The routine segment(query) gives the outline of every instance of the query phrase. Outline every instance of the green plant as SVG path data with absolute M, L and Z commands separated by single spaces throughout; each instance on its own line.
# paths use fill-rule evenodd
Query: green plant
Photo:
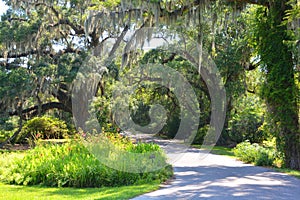
M 244 141 L 246 142 L 239 143 L 234 149 L 234 154 L 243 161 L 249 163 L 254 162 L 256 154 L 256 150 L 255 147 L 248 141 Z
M 170 166 L 166 162 L 166 157 L 163 152 L 158 145 L 150 143 L 134 143 L 129 139 L 118 134 L 109 133 L 105 133 L 100 135 L 88 135 L 86 139 L 87 141 L 87 147 L 95 156 L 99 160 L 103 163 L 107 163 L 107 165 L 116 169 L 123 171 L 123 170 L 128 171 L 139 174 L 143 177 L 142 180 L 154 180 L 158 179 L 163 181 L 172 175 L 172 171 Z M 132 174 L 128 174 L 128 176 L 132 177 Z
M 249 140 L 252 143 L 260 143 L 268 138 L 267 131 L 262 128 L 264 121 L 264 116 L 265 110 L 264 105 L 260 99 L 254 95 L 247 95 L 237 98 L 235 103 L 235 107 L 231 115 L 228 125 L 228 133 L 231 140 L 236 143 L 240 143 L 243 141 Z
M 13 134 L 12 131 L 10 131 L 0 130 L 0 142 L 3 142 Z
M 36 117 L 26 122 L 24 126 L 21 131 L 21 132 L 16 141 L 19 143 L 23 143 L 27 140 L 46 139 L 60 139 L 68 137 L 69 131 L 66 124 L 66 123 L 56 118 L 54 118 L 46 116 L 41 116 L 43 117 Z
M 156 144 L 152 143 L 137 143 L 136 145 L 132 145 L 127 148 L 128 151 L 135 153 L 139 153 L 154 152 L 161 152 L 161 148 Z
M 69 143 L 59 144 L 51 144 L 38 145 L 32 150 L 27 151 L 23 158 L 15 158 L 12 162 L 5 165 L 5 169 L 0 167 L 0 180 L 10 184 L 27 185 L 40 185 L 66 187 L 93 187 L 116 186 L 129 185 L 157 180 L 160 181 L 164 181 L 172 175 L 172 168 L 168 166 L 153 172 L 130 173 L 123 171 L 119 171 L 108 167 L 101 162 L 92 154 L 88 150 L 81 142 L 70 142 Z M 129 149 L 136 152 L 154 151 L 158 152 L 157 156 L 165 161 L 165 158 L 157 145 L 149 144 L 140 144 L 134 145 L 126 138 L 110 133 L 108 133 L 103 135 L 116 147 L 122 149 Z M 107 158 L 109 163 L 111 161 L 122 162 L 122 158 L 117 155 L 112 155 Z M 143 162 L 139 164 L 143 167 Z
M 91 188 L 57 188 L 53 187 L 31 186 L 22 186 L 8 185 L 0 183 L 0 195 L 1 199 L 11 200 L 24 199 L 36 199 L 59 200 L 89 200 L 93 199 L 102 200 L 124 200 L 131 199 L 136 196 L 140 195 L 144 193 L 150 192 L 159 188 L 160 182 L 158 181 L 153 181 L 146 183 L 137 185 L 117 187 Z
M 16 128 L 18 125 L 18 118 L 14 117 L 10 117 L 1 116 L 0 119 L 0 143 L 3 142 L 13 135 L 16 130 Z
M 261 146 L 259 144 L 255 143 L 251 144 L 248 140 L 237 145 L 234 149 L 234 153 L 238 158 L 247 163 L 253 163 L 258 166 L 271 166 L 273 165 L 276 158 L 276 153 L 275 149 L 272 149 Z
M 201 145 L 191 145 L 196 148 L 200 148 L 206 150 L 210 149 L 212 150 L 210 152 L 210 153 L 218 155 L 222 155 L 232 157 L 234 157 L 233 148 L 231 148 L 220 146 L 215 146 L 211 149 L 211 148 L 211 146 Z

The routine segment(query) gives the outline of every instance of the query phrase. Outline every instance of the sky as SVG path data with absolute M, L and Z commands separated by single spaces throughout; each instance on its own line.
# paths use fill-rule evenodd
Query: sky
M 0 16 L 4 13 L 5 13 L 8 8 L 2 0 L 0 0 Z

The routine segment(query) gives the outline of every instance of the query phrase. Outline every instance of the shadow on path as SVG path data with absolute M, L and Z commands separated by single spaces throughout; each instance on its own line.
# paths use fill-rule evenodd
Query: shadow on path
M 245 164 L 234 159 L 224 156 L 208 154 L 209 155 L 202 155 L 203 151 L 196 149 L 190 148 L 181 158 L 174 163 L 170 163 L 174 166 L 175 179 L 167 185 L 162 185 L 161 189 L 135 198 L 132 200 L 165 199 L 197 199 L 220 200 L 242 199 L 253 200 L 257 199 L 272 200 L 300 200 L 300 179 L 262 167 L 256 167 L 249 164 Z

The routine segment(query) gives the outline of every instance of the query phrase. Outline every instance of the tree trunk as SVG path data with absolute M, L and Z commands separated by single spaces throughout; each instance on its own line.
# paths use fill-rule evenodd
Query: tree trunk
M 224 126 L 222 132 L 218 141 L 217 140 L 217 145 L 222 146 L 230 146 L 233 142 L 230 137 L 228 132 L 229 122 L 231 115 L 231 113 L 233 108 L 232 104 L 232 100 L 231 96 L 227 96 L 227 101 L 226 112 L 226 116 Z
M 265 70 L 266 78 L 265 82 L 262 88 L 262 96 L 266 101 L 268 105 L 268 109 L 273 121 L 273 125 L 277 130 L 277 134 L 274 135 L 277 137 L 277 144 L 280 150 L 283 151 L 285 158 L 285 167 L 293 169 L 300 169 L 300 149 L 299 114 L 299 110 L 297 106 L 297 96 L 299 89 L 295 84 L 295 73 L 293 59 L 293 55 L 290 50 L 284 42 L 290 40 L 290 39 L 287 33 L 287 26 L 282 23 L 284 19 L 287 8 L 286 1 L 277 1 L 271 2 L 265 17 L 266 20 L 259 21 L 259 32 L 258 47 L 262 62 L 266 66 Z
M 7 144 L 11 143 L 15 143 L 16 140 L 19 134 L 20 134 L 23 127 L 23 117 L 22 112 L 23 108 L 22 103 L 21 101 L 19 108 L 18 106 L 19 123 L 18 130 L 14 132 L 14 134 L 9 138 L 5 141 L 1 143 L 0 144 L 0 148 L 2 148 Z
M 300 170 L 300 147 L 299 132 L 298 134 L 294 133 L 289 133 L 291 134 L 286 135 L 284 151 L 285 153 L 285 166 L 289 168 L 294 169 Z M 287 137 L 288 136 L 290 137 Z

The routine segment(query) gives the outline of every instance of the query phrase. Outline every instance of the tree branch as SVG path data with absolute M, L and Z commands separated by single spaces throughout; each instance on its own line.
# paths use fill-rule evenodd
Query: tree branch
M 85 34 L 84 28 L 81 26 L 79 26 L 79 27 L 74 24 L 68 19 L 60 19 L 58 23 L 47 26 L 51 28 L 54 27 L 56 27 L 60 25 L 67 25 L 69 26 L 74 30 L 75 34 L 80 35 Z
M 54 13 L 57 18 L 59 18 L 59 12 L 52 6 L 51 6 L 44 2 L 40 2 L 36 3 L 30 3 L 36 6 L 44 6 L 50 8 L 53 13 Z M 29 3 L 31 2 L 26 2 Z
M 52 95 L 58 99 L 61 104 L 65 105 L 66 108 L 71 111 L 72 109 L 72 103 L 71 96 L 66 93 L 67 92 L 62 91 L 62 88 L 60 88 L 55 94 L 53 91 Z M 68 91 L 67 89 L 66 91 Z
M 182 6 L 182 7 L 178 9 L 171 12 L 168 11 L 164 9 L 160 9 L 160 13 L 161 13 L 160 17 L 169 16 L 181 16 L 186 12 L 193 7 L 197 6 L 201 6 L 199 5 L 203 4 L 203 0 L 196 0 L 191 4 Z M 252 4 L 260 5 L 265 6 L 269 6 L 269 2 L 266 0 L 226 0 L 229 2 L 245 3 Z M 216 0 L 212 0 L 210 1 L 214 1 Z
M 256 94 L 257 93 L 253 90 L 251 90 L 247 88 L 247 92 L 252 94 Z
M 28 22 L 28 20 L 23 18 L 12 17 L 8 19 L 9 22 L 12 21 L 27 22 Z
M 254 63 L 250 63 L 252 62 L 248 63 L 245 63 L 243 67 L 244 67 L 245 70 L 250 71 L 257 69 L 257 67 L 261 66 L 260 65 L 260 62 Z
M 39 52 L 36 50 L 30 50 L 30 51 L 19 53 L 15 53 L 9 52 L 7 55 L 1 54 L 0 55 L 1 58 L 7 57 L 5 58 L 18 58 L 25 57 L 31 55 L 36 54 Z M 44 51 L 43 53 L 45 54 L 49 54 L 51 52 L 49 51 Z
M 171 56 L 161 61 L 163 62 L 160 63 L 165 64 L 169 62 L 173 61 L 176 55 L 176 53 L 173 53 L 170 55 Z
M 60 19 L 59 14 L 59 12 L 52 6 L 50 6 L 45 3 L 39 2 L 41 3 L 35 3 L 35 6 L 45 6 L 51 9 L 51 10 L 59 21 L 58 23 L 53 25 L 49 25 L 48 27 L 56 27 L 60 25 L 68 25 L 74 30 L 76 34 L 81 35 L 79 34 L 84 34 L 85 32 L 84 33 L 84 28 L 80 26 L 80 27 L 77 26 L 71 22 L 70 21 L 69 19 Z
M 61 103 L 57 102 L 49 102 L 51 103 L 46 103 L 41 106 L 41 113 L 43 114 L 47 111 L 49 110 L 56 109 L 62 110 L 71 113 L 72 111 L 67 106 Z M 38 114 L 38 110 L 39 106 L 37 105 L 23 110 L 22 111 L 22 116 L 30 116 L 28 117 L 36 116 Z M 14 112 L 9 112 L 9 116 L 14 116 L 19 114 L 19 112 L 17 111 L 12 111 Z
M 3 67 L 8 70 L 20 68 L 21 67 L 20 64 L 13 63 L 9 63 L 5 61 L 0 61 L 0 67 Z
M 16 130 L 12 136 L 5 141 L 1 143 L 0 144 L 0 148 L 2 148 L 6 145 L 10 143 L 14 143 L 15 141 L 15 140 L 20 133 L 22 129 L 23 125 L 22 127 L 23 123 L 22 125 L 22 119 L 20 116 L 19 122 L 19 126 L 17 130 Z
M 65 53 L 76 53 L 78 54 L 82 51 L 78 49 L 74 49 L 69 47 L 63 50 L 61 50 L 56 53 L 52 50 L 45 50 L 41 52 L 37 50 L 31 50 L 26 52 L 18 53 L 14 53 L 10 52 L 6 55 L 2 54 L 0 54 L 0 58 L 5 58 L 3 57 L 10 58 L 17 58 L 26 57 L 30 55 L 34 55 L 40 53 L 43 55 L 50 55 L 52 57 L 60 56 Z M 5 64 L 1 64 L 2 66 Z
M 113 56 L 118 48 L 121 42 L 125 36 L 128 30 L 129 30 L 129 26 L 127 25 L 126 25 L 123 30 L 121 34 L 118 38 L 114 45 L 113 46 L 113 47 L 109 54 L 109 57 Z

